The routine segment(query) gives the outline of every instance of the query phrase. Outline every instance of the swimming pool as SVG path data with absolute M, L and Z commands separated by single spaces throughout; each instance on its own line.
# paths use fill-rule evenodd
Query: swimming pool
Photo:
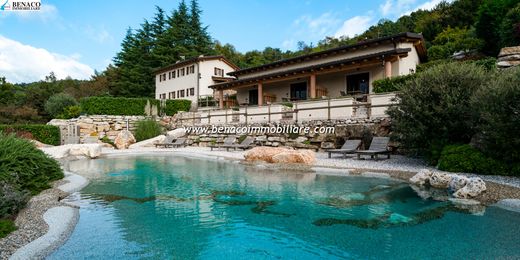
M 488 207 L 476 213 L 450 203 L 421 199 L 408 184 L 393 179 L 327 175 L 270 170 L 228 162 L 176 156 L 153 155 L 105 158 L 96 160 L 70 162 L 70 169 L 90 176 L 91 184 L 70 199 L 80 205 L 80 220 L 68 241 L 51 255 L 48 259 L 173 259 L 264 259 L 277 258 L 300 259 L 372 259 L 477 258 L 520 257 L 520 247 L 517 242 L 520 231 L 520 214 L 494 207 Z

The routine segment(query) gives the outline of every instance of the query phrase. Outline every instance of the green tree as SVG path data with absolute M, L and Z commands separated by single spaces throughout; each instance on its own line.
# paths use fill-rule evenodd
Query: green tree
M 501 24 L 499 34 L 500 32 L 501 47 L 511 46 L 515 46 L 520 45 L 520 3 L 513 8 L 508 11 Z
M 71 96 L 67 94 L 63 93 L 59 93 L 50 97 L 45 103 L 45 111 L 50 115 L 55 118 L 61 118 L 63 114 L 69 107 L 78 105 L 78 102 Z
M 477 36 L 485 41 L 482 51 L 486 54 L 492 56 L 496 56 L 502 46 L 502 42 L 500 37 L 502 22 L 508 11 L 518 3 L 518 0 L 484 0 L 479 10 L 477 21 L 475 25 Z
M 432 60 L 448 58 L 454 53 L 458 51 L 465 51 L 476 50 L 480 49 L 484 45 L 483 41 L 475 37 L 474 30 L 463 28 L 452 28 L 448 26 L 444 31 L 438 34 L 435 38 L 432 43 L 433 45 L 428 49 L 429 57 Z

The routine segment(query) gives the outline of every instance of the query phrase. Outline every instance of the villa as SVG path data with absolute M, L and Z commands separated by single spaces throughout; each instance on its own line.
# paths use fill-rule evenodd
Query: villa
M 236 77 L 236 79 L 211 85 L 210 88 L 217 90 L 220 98 L 225 90 L 233 90 L 237 92 L 238 104 L 260 106 L 272 103 L 288 101 L 300 101 L 325 98 L 334 98 L 342 96 L 357 96 L 357 100 L 369 102 L 373 90 L 372 83 L 376 80 L 414 73 L 418 64 L 426 59 L 426 47 L 422 35 L 410 32 L 366 41 L 282 60 L 255 67 L 228 72 L 228 75 Z M 220 108 L 224 108 L 224 103 L 220 101 Z
M 171 99 L 186 99 L 192 101 L 192 109 L 197 109 L 199 100 L 212 100 L 213 94 L 213 90 L 208 87 L 218 83 L 226 82 L 234 78 L 226 77 L 226 73 L 233 72 L 239 68 L 223 56 L 199 56 L 199 57 L 178 62 L 162 68 L 155 70 L 155 81 L 156 85 L 155 98 L 160 100 Z

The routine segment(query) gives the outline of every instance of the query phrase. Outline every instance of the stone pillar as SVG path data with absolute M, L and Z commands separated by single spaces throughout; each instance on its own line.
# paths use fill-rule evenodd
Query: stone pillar
M 316 73 L 315 75 L 314 73 L 310 75 L 309 83 L 310 97 L 312 99 L 316 98 Z
M 263 86 L 262 82 L 259 82 L 258 85 L 258 106 L 262 106 L 263 104 Z
M 392 76 L 392 62 L 390 61 L 386 61 L 385 64 L 385 78 L 391 78 Z
M 224 109 L 224 98 L 223 89 L 219 89 L 218 91 L 219 101 L 219 107 L 220 109 Z

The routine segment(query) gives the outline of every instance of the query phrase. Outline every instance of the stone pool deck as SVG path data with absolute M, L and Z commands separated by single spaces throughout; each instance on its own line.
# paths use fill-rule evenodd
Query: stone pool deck
M 67 174 L 66 178 L 55 183 L 53 188 L 45 191 L 32 199 L 27 208 L 22 211 L 17 218 L 16 223 L 19 229 L 0 241 L 0 259 L 42 259 L 65 241 L 73 230 L 79 214 L 76 206 L 61 202 L 63 198 L 87 185 L 88 181 L 80 176 L 72 174 Z M 389 159 L 373 160 L 357 160 L 356 158 L 328 157 L 327 153 L 319 152 L 316 156 L 316 162 L 313 166 L 302 167 L 306 170 L 343 175 L 360 175 L 378 177 L 390 177 L 407 180 L 421 169 L 428 169 L 434 171 L 439 171 L 420 160 L 403 156 L 393 156 Z M 165 148 L 141 148 L 118 150 L 107 148 L 102 148 L 102 157 L 149 154 L 177 155 L 235 161 L 240 163 L 244 157 L 244 151 L 211 150 L 205 147 Z M 477 175 L 487 182 L 487 191 L 475 199 L 487 205 L 498 202 L 499 206 L 520 212 L 520 178 L 514 177 Z M 276 169 L 301 170 L 302 166 L 294 165 L 271 165 L 263 163 L 248 163 Z M 469 176 L 477 176 L 473 174 L 463 174 Z

